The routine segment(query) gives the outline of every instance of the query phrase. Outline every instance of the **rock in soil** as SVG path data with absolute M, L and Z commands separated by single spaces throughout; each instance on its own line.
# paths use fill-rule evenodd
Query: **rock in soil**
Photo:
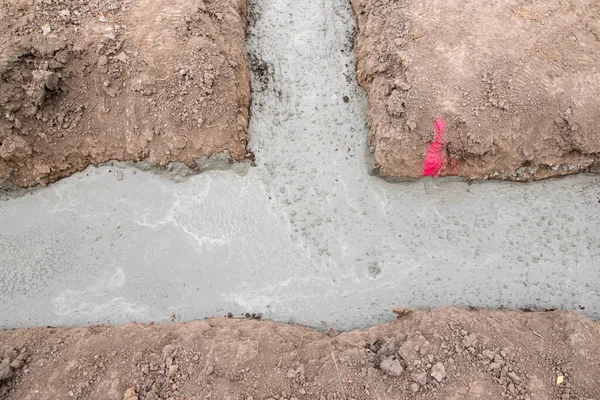
M 441 363 L 441 362 L 437 362 L 439 363 L 434 364 L 431 370 L 431 376 L 438 382 L 442 382 L 442 381 L 446 376 L 446 372 L 444 364 Z
M 525 181 L 589 171 L 600 172 L 600 82 L 598 69 L 600 49 L 600 3 L 596 0 L 548 0 L 541 2 L 521 0 L 503 0 L 488 2 L 453 0 L 407 1 L 351 0 L 358 26 L 356 44 L 358 80 L 367 92 L 370 106 L 371 138 L 379 171 L 383 176 L 419 178 L 424 175 L 424 158 L 434 138 L 434 120 L 440 116 L 447 122 L 447 129 L 439 149 L 432 149 L 439 161 L 440 175 L 456 175 L 471 178 Z
M 396 377 L 402 375 L 403 369 L 402 365 L 401 365 L 400 361 L 396 360 L 397 359 L 386 358 L 380 363 L 380 367 L 382 371 L 391 376 L 395 376 Z
M 160 325 L 131 324 L 119 327 L 98 326 L 83 328 L 37 328 L 0 331 L 0 357 L 4 357 L 2 370 L 11 369 L 0 379 L 0 399 L 28 399 L 35 392 L 35 399 L 63 399 L 67 398 L 131 400 L 140 399 L 291 399 L 452 399 L 593 399 L 600 398 L 600 329 L 597 324 L 578 314 L 561 311 L 538 313 L 505 312 L 445 308 L 428 311 L 415 311 L 393 322 L 330 337 L 324 333 L 297 326 L 255 320 L 217 319 Z M 412 347 L 414 359 L 410 366 L 393 355 L 381 356 L 378 352 L 385 344 L 384 354 L 394 354 L 407 343 Z M 9 365 L 24 353 L 27 348 L 26 365 L 18 370 Z M 469 339 L 470 350 L 464 348 L 463 341 L 467 336 L 478 340 Z M 558 375 L 564 378 L 560 385 L 556 384 Z
M 23 187 L 50 183 L 81 170 L 90 164 L 104 163 L 110 160 L 133 161 L 146 160 L 159 166 L 179 162 L 196 169 L 196 159 L 227 151 L 232 160 L 242 160 L 252 155 L 247 151 L 250 83 L 245 40 L 247 0 L 178 0 L 166 2 L 150 0 L 120 2 L 95 0 L 88 1 L 70 0 L 52 1 L 0 0 L 0 188 L 12 184 Z

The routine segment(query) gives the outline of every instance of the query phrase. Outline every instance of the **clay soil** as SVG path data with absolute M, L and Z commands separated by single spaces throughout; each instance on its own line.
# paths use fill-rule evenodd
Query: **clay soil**
M 396 321 L 368 329 L 339 334 L 331 329 L 325 333 L 297 326 L 247 319 L 218 318 L 182 324 L 154 325 L 131 324 L 120 327 L 97 326 L 84 328 L 35 328 L 0 332 L 0 398 L 5 399 L 261 399 L 295 400 L 306 399 L 536 399 L 600 399 L 600 325 L 580 315 L 562 311 L 534 313 L 470 310 L 446 308 L 429 311 L 395 310 L 400 315 Z
M 0 0 L 0 156 L 0 187 L 10 183 L 23 187 L 50 183 L 89 166 L 111 160 L 147 160 L 160 166 L 179 161 L 194 169 L 197 159 L 219 152 L 228 152 L 232 160 L 241 160 L 252 156 L 246 151 L 250 90 L 250 81 L 246 58 L 245 36 L 247 5 L 245 0 L 106 1 L 54 0 Z
M 442 150 L 447 162 L 439 175 L 455 175 L 473 178 L 488 178 L 527 181 L 588 171 L 600 172 L 600 3 L 596 0 L 509 0 L 491 1 L 435 0 L 425 1 L 351 0 L 358 24 L 356 44 L 358 80 L 367 91 L 370 103 L 371 139 L 380 173 L 385 176 L 418 178 L 424 174 L 423 163 L 428 146 L 434 139 L 433 121 L 441 115 L 449 127 Z

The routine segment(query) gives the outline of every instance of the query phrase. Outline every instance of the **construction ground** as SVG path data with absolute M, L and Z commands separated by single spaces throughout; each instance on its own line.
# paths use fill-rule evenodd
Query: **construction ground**
M 0 329 L 0 399 L 319 399 L 600 399 L 600 205 L 600 3 L 594 0 L 503 0 L 491 3 L 480 0 L 249 0 L 109 0 L 0 0 Z

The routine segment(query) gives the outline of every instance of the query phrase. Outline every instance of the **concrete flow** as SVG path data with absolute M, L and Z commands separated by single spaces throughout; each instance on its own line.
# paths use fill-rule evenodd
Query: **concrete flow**
M 249 50 L 268 72 L 254 77 L 251 134 L 258 165 L 243 176 L 231 171 L 209 171 L 177 183 L 166 177 L 116 165 L 94 168 L 24 196 L 0 202 L 0 326 L 119 324 L 132 321 L 188 320 L 229 313 L 260 312 L 266 318 L 345 330 L 392 319 L 392 307 L 433 307 L 449 305 L 519 308 L 567 308 L 600 318 L 600 203 L 600 178 L 592 176 L 580 176 L 529 184 L 494 182 L 469 183 L 452 179 L 426 179 L 405 183 L 388 183 L 367 174 L 367 100 L 355 80 L 353 53 L 349 45 L 354 23 L 347 0 L 255 0 Z

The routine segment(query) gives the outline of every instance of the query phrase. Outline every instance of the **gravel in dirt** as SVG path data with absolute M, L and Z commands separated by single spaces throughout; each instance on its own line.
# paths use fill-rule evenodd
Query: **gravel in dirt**
M 455 0 L 409 1 L 351 0 L 359 28 L 356 43 L 358 80 L 369 96 L 371 127 L 370 140 L 374 147 L 378 172 L 385 176 L 417 178 L 424 175 L 424 158 L 434 138 L 433 120 L 442 115 L 448 128 L 439 149 L 433 149 L 439 157 L 439 170 L 433 175 L 457 175 L 471 178 L 525 181 L 589 171 L 600 171 L 600 10 L 600 3 L 595 0 L 548 1 L 510 0 L 483 2 Z
M 526 313 L 445 308 L 430 311 L 408 312 L 393 322 L 368 329 L 335 335 L 330 329 L 329 335 L 302 327 L 248 319 L 211 319 L 182 324 L 151 325 L 131 324 L 120 327 L 95 326 L 84 328 L 34 328 L 0 332 L 0 398 L 5 399 L 195 399 L 286 400 L 317 399 L 321 400 L 352 399 L 591 399 L 600 397 L 600 326 L 580 315 L 563 311 Z
M 0 0 L 0 105 L 0 189 L 3 183 L 26 187 L 53 182 L 88 166 L 112 160 L 130 161 L 147 160 L 159 166 L 179 162 L 196 169 L 196 160 L 226 150 L 233 161 L 253 157 L 247 150 L 250 91 L 250 80 L 246 57 L 245 35 L 247 8 L 246 0 L 176 0 L 168 3 L 149 0 L 134 1 L 22 0 Z

